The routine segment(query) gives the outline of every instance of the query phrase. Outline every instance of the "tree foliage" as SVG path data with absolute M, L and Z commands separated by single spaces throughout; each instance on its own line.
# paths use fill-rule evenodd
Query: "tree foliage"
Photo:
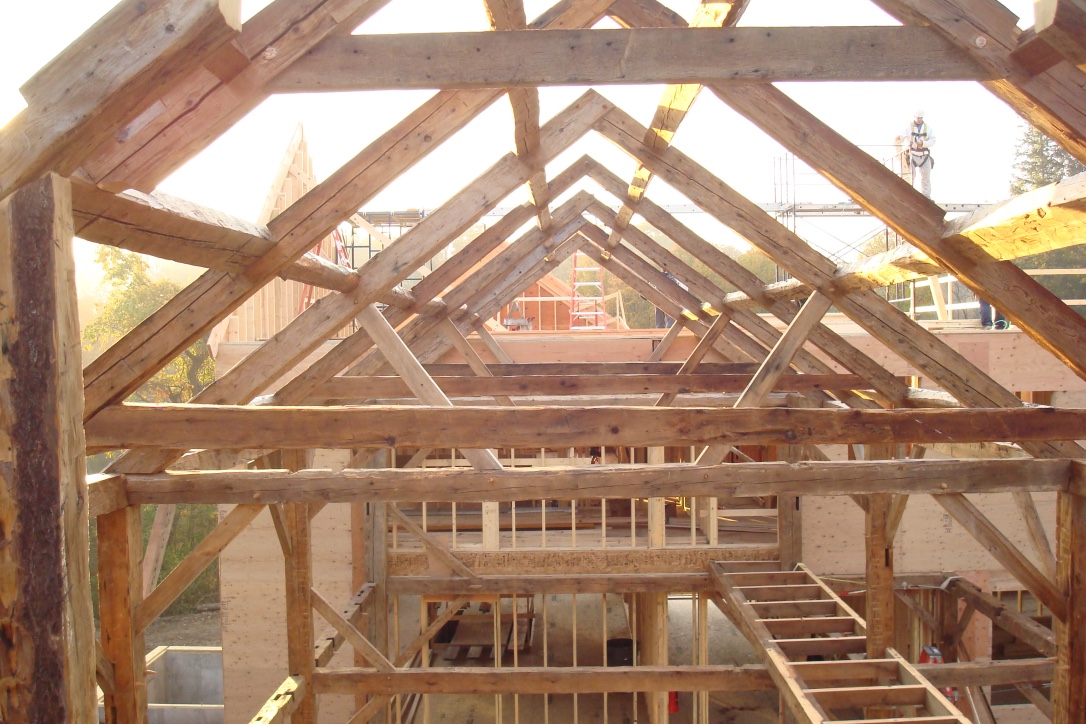
M 170 280 L 154 278 L 149 264 L 141 255 L 104 245 L 97 250 L 96 259 L 105 272 L 105 283 L 111 288 L 97 317 L 86 326 L 83 333 L 84 350 L 92 354 L 100 351 L 116 341 L 161 307 L 182 288 Z M 204 337 L 193 343 L 162 370 L 130 396 L 129 401 L 155 403 L 185 403 L 213 380 L 214 364 Z
M 1086 167 L 1045 134 L 1031 126 L 1027 126 L 1016 147 L 1014 170 L 1011 183 L 1011 194 L 1018 195 L 1086 171 Z

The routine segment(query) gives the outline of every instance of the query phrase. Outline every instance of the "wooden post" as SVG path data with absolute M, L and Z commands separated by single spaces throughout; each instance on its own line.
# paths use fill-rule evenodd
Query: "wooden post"
M 866 556 L 867 610 L 866 616 L 867 630 L 867 658 L 885 658 L 886 649 L 894 646 L 894 619 L 895 597 L 893 589 L 893 548 L 886 536 L 886 522 L 892 498 L 890 494 L 867 495 L 868 507 L 865 516 L 866 525 L 865 534 Z
M 142 597 L 142 579 L 141 566 L 142 538 L 140 506 L 129 506 L 97 518 L 99 565 L 100 618 L 103 650 L 114 669 L 115 689 L 113 694 L 106 693 L 105 703 L 106 721 L 110 724 L 144 724 L 147 720 L 144 637 L 135 626 L 134 612 Z
M 317 702 L 311 684 L 314 665 L 314 629 L 312 599 L 312 566 L 311 533 L 308 502 L 284 504 L 284 518 L 291 542 L 290 554 L 285 561 L 287 638 L 289 675 L 304 678 L 307 684 L 298 707 L 291 717 L 293 724 L 314 724 L 317 720 Z
M 67 180 L 51 175 L 22 187 L 0 205 L 0 623 L 0 719 L 11 722 L 48 721 L 88 721 L 96 718 L 94 631 L 90 604 L 87 496 L 83 447 L 80 342 L 75 293 L 70 188 Z
M 366 523 L 364 528 L 366 551 L 366 563 L 369 579 L 374 585 L 372 600 L 366 621 L 366 636 L 377 649 L 387 656 L 389 649 L 389 598 L 387 584 L 388 538 L 388 504 L 383 502 L 366 503 Z M 385 722 L 385 708 L 383 707 L 370 721 L 377 722 Z
M 1061 592 L 1068 600 L 1068 617 L 1065 623 L 1056 622 L 1058 652 L 1052 695 L 1054 724 L 1068 724 L 1086 721 L 1086 667 L 1086 496 L 1069 493 L 1060 493 L 1058 505 L 1058 574 L 1057 581 Z

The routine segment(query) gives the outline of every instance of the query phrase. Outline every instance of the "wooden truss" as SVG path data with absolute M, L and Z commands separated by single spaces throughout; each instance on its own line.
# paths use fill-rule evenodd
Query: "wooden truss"
M 653 0 L 563 0 L 530 22 L 520 0 L 485 0 L 491 31 L 481 33 L 353 35 L 390 0 L 276 0 L 242 25 L 238 0 L 124 0 L 21 88 L 29 107 L 0 132 L 0 625 L 0 721 L 97 721 L 94 679 L 103 687 L 107 722 L 147 721 L 144 630 L 267 508 L 284 559 L 288 671 L 254 722 L 315 722 L 322 694 L 355 694 L 354 723 L 382 717 L 392 698 L 412 693 L 563 694 L 642 692 L 652 722 L 665 720 L 667 691 L 698 692 L 698 721 L 708 721 L 708 691 L 780 690 L 783 709 L 798 721 L 866 720 L 945 723 L 968 721 L 937 687 L 963 686 L 979 722 L 988 707 L 979 686 L 1013 682 L 1056 723 L 1086 722 L 1086 454 L 1086 411 L 1029 405 L 876 293 L 882 286 L 945 271 L 988 300 L 1075 375 L 1086 379 L 1086 321 L 1015 266 L 1016 258 L 1082 243 L 1086 183 L 1081 176 L 955 220 L 771 84 L 787 80 L 976 80 L 1077 158 L 1086 162 L 1086 11 L 1081 0 L 1039 0 L 1035 27 L 1025 32 L 997 0 L 875 0 L 901 28 L 736 28 L 748 2 L 705 3 L 687 20 Z M 154 191 L 156 185 L 273 93 L 421 88 L 439 92 L 278 214 L 252 224 Z M 703 85 L 912 243 L 860 264 L 839 267 L 670 142 Z M 427 670 L 433 638 L 477 596 L 531 596 L 541 593 L 623 593 L 638 600 L 642 666 Z M 552 365 L 513 362 L 483 323 L 577 250 L 591 257 L 677 321 L 648 360 Z M 1051 631 L 960 579 L 942 587 L 967 610 L 942 622 L 906 595 L 905 605 L 960 655 L 946 667 L 914 666 L 894 650 L 894 541 L 910 496 L 931 495 L 1055 620 Z M 513 105 L 515 148 L 361 268 L 345 270 L 309 252 L 334 228 L 505 94 Z M 71 254 L 72 230 L 82 238 L 204 267 L 203 275 L 81 370 Z M 126 405 L 132 392 L 277 277 L 319 287 L 321 298 L 185 405 Z M 638 549 L 632 502 L 630 548 L 570 553 L 559 567 L 533 551 L 504 551 L 502 503 L 549 498 L 575 502 L 619 498 L 645 502 L 648 545 Z M 851 496 L 864 511 L 866 613 L 862 617 L 800 560 L 798 501 L 813 496 Z M 763 666 L 668 665 L 666 595 L 693 591 L 702 610 L 713 600 L 755 646 Z M 655 175 L 787 269 L 793 280 L 768 286 L 646 196 Z M 329 503 L 351 503 L 354 595 L 342 610 L 316 588 L 313 559 L 315 517 Z M 541 119 L 537 86 L 668 83 L 648 129 L 593 89 L 548 120 Z M 720 544 L 715 517 L 723 501 L 777 500 L 777 547 L 736 551 Z M 157 577 L 173 504 L 234 504 L 210 535 L 161 581 Z M 507 467 L 500 449 L 586 447 L 643 449 L 644 465 Z M 987 665 L 969 661 L 960 637 L 977 611 L 1037 651 L 1034 660 Z M 410 506 L 424 503 L 481 504 L 479 547 L 452 549 Z M 832 306 L 941 389 L 912 388 L 824 323 Z M 630 182 L 586 156 L 548 178 L 548 166 L 582 137 L 595 133 L 636 159 Z M 531 199 L 508 213 L 408 291 L 403 281 L 525 184 Z M 403 646 L 389 638 L 390 600 L 399 594 L 434 597 L 417 639 Z M 707 544 L 681 556 L 667 544 L 665 497 L 689 497 L 691 530 Z M 1011 495 L 1030 547 L 1019 547 L 968 495 Z M 974 443 L 1016 443 L 1020 458 L 920 460 L 926 448 Z M 92 516 L 98 531 L 101 638 L 95 642 L 88 580 L 87 529 Z M 631 223 L 634 215 L 735 287 L 730 293 Z M 1058 493 L 1057 540 L 1051 544 L 1032 493 Z M 306 450 L 351 449 L 344 471 L 312 469 Z M 104 475 L 85 482 L 83 455 L 125 449 Z M 471 468 L 427 469 L 431 449 L 460 449 Z M 291 370 L 351 323 L 358 329 L 296 375 Z M 146 554 L 140 525 L 142 505 L 162 505 Z M 388 550 L 389 526 L 418 542 L 418 555 Z M 698 340 L 684 360 L 661 361 L 686 331 Z M 346 642 L 355 653 L 355 668 L 332 667 L 332 656 Z M 586 179 L 622 200 L 617 212 L 595 198 Z M 701 449 L 685 462 L 666 462 L 665 447 Z M 773 449 L 782 462 L 756 462 L 743 446 Z M 830 462 L 827 445 L 848 445 L 855 460 Z M 406 466 L 386 457 L 389 447 L 414 450 Z M 317 639 L 314 612 L 332 628 Z M 620 29 L 591 29 L 606 14 Z M 1052 681 L 1050 698 L 1033 686 Z

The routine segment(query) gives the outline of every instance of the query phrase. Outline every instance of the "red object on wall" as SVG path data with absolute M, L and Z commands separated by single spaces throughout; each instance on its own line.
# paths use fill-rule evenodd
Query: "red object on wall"
M 678 696 L 678 692 L 673 691 L 669 692 L 668 709 L 669 714 L 679 713 L 680 709 Z

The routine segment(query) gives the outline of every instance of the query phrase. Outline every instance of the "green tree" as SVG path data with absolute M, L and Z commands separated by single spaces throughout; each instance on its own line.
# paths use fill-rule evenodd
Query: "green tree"
M 1067 177 L 1086 171 L 1086 167 L 1045 134 L 1031 126 L 1027 126 L 1016 147 L 1014 170 L 1011 183 L 1011 193 L 1017 195 L 1059 181 Z
M 1056 143 L 1039 131 L 1027 126 L 1017 146 L 1011 187 L 1012 193 L 1019 194 L 1060 181 L 1069 176 L 1086 172 L 1086 167 Z M 1014 263 L 1022 269 L 1077 269 L 1086 268 L 1086 245 L 1078 245 L 1017 259 Z M 1057 296 L 1065 300 L 1086 298 L 1086 280 L 1082 274 L 1068 275 L 1045 275 L 1036 277 L 1038 281 Z M 1086 307 L 1075 306 L 1076 311 L 1086 316 Z
M 168 280 L 153 278 L 149 264 L 141 255 L 104 245 L 98 249 L 96 260 L 105 271 L 105 282 L 111 289 L 97 317 L 86 326 L 83 332 L 84 351 L 94 355 L 119 339 L 158 309 L 181 290 L 181 286 Z M 129 401 L 153 403 L 185 403 L 213 380 L 214 366 L 205 336 L 192 344 L 162 370 L 129 397 Z

